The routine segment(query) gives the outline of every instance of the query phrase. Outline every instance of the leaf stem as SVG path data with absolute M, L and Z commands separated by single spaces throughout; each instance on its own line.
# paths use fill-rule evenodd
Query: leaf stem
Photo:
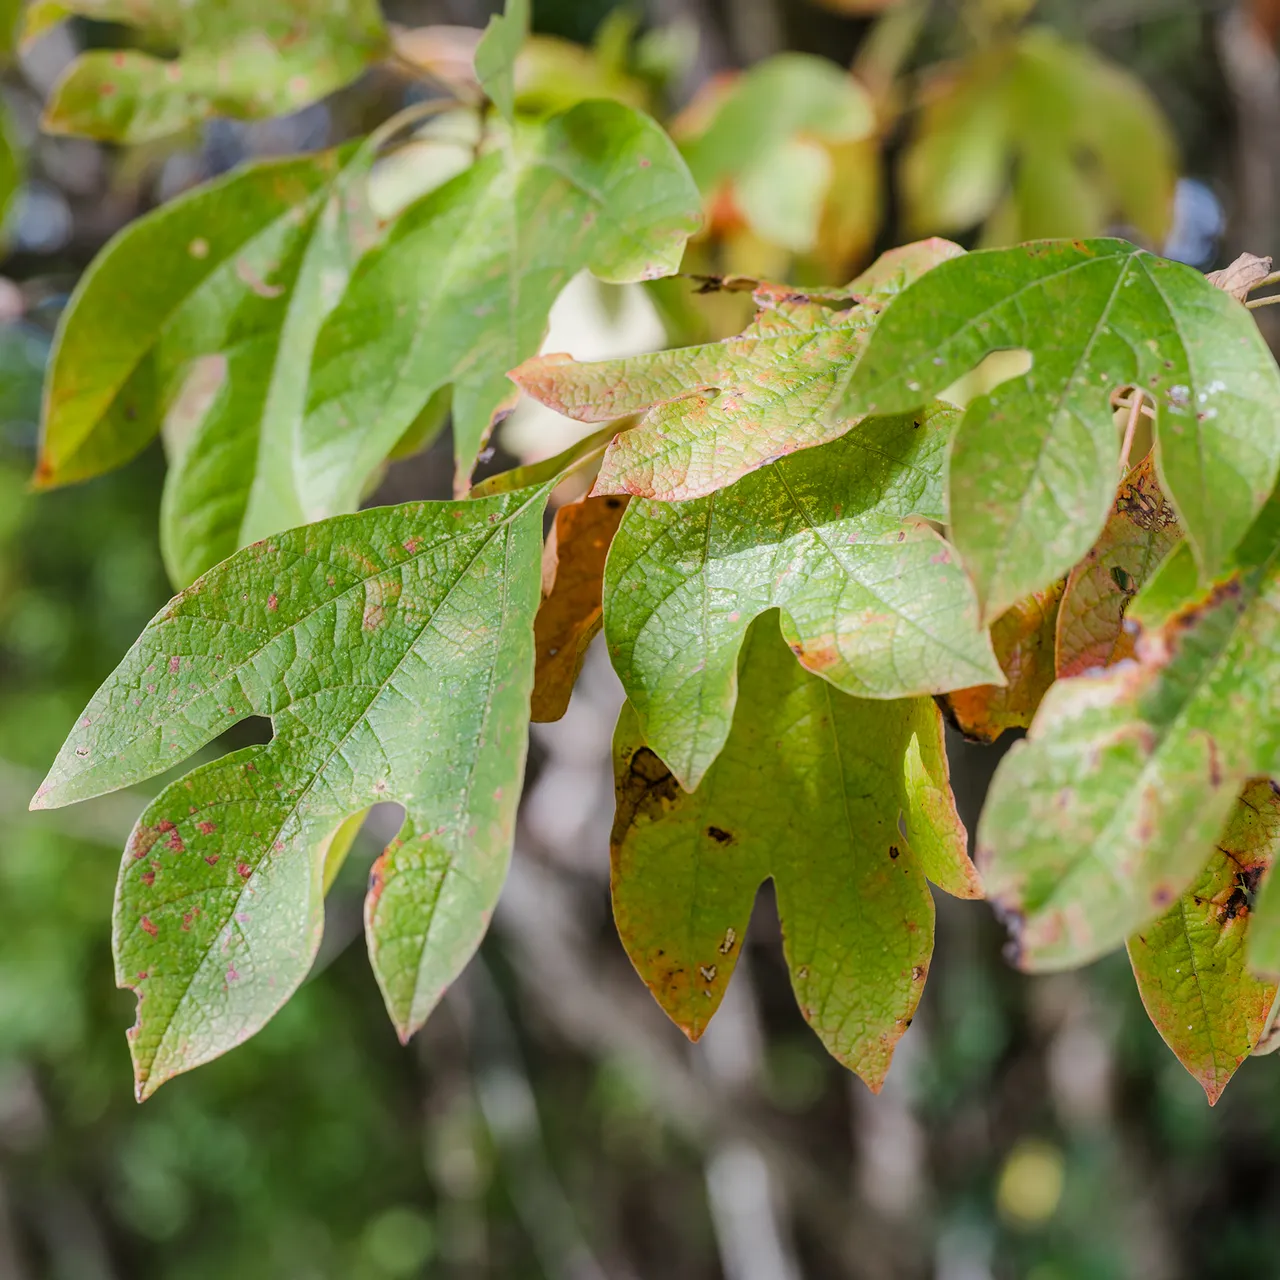
M 1138 422 L 1144 408 L 1144 397 L 1142 392 L 1135 387 L 1132 392 L 1129 407 L 1129 414 L 1122 443 L 1120 459 L 1120 473 L 1122 477 L 1128 471 L 1128 464 Z
M 1249 299 L 1245 302 L 1245 306 L 1250 309 L 1257 309 L 1266 306 L 1280 304 L 1280 293 L 1262 298 Z M 1261 283 L 1267 283 L 1267 280 Z

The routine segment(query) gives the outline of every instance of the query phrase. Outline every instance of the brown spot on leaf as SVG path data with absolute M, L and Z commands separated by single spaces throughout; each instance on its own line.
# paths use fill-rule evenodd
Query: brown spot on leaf
M 706 830 L 707 836 L 719 844 L 724 845 L 728 845 L 732 843 L 734 838 L 731 833 L 721 828 L 714 826 L 708 826 Z
M 149 917 L 144 915 L 140 920 L 140 927 L 153 938 L 157 936 L 158 932 L 157 926 L 151 921 Z

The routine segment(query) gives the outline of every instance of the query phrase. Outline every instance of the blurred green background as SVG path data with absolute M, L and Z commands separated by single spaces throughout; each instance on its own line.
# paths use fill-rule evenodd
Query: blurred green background
M 171 1083 L 141 1109 L 133 1103 L 125 1036 L 133 1001 L 113 987 L 108 923 L 119 848 L 143 800 L 133 793 L 36 816 L 25 805 L 70 722 L 168 592 L 155 541 L 162 458 L 158 447 L 115 476 L 39 498 L 27 494 L 49 338 L 71 286 L 109 235 L 140 212 L 250 155 L 314 147 L 366 127 L 422 88 L 384 70 L 296 117 L 253 126 L 217 121 L 197 135 L 127 152 L 37 134 L 40 103 L 68 57 L 109 32 L 77 21 L 9 60 L 1 86 L 11 139 L 27 173 L 9 212 L 0 319 L 0 1280 L 394 1280 L 399 1277 L 686 1280 L 898 1280 L 1167 1280 L 1280 1276 L 1280 1065 L 1250 1060 L 1213 1110 L 1146 1021 L 1122 955 L 1075 974 L 1027 979 L 1004 966 L 1001 931 L 984 906 L 940 901 L 937 954 L 922 1007 L 879 1098 L 826 1057 L 793 1008 L 768 896 L 762 897 L 732 993 L 701 1046 L 687 1046 L 632 974 L 610 925 L 607 891 L 608 741 L 620 694 L 597 651 L 567 718 L 535 732 L 528 799 L 509 888 L 483 951 L 424 1031 L 404 1050 L 391 1032 L 359 941 L 359 896 L 380 832 L 376 812 L 333 892 L 318 971 L 268 1029 L 229 1057 Z M 707 185 L 710 232 L 691 249 L 690 268 L 845 280 L 878 249 L 935 231 L 975 244 L 1115 230 L 1205 268 L 1280 249 L 1280 4 L 1201 0 L 952 0 L 653 0 L 620 16 L 611 0 L 538 0 L 536 30 L 595 52 L 545 40 L 525 60 L 524 99 L 605 90 L 643 101 L 693 146 L 742 68 L 794 49 L 852 68 L 877 115 L 874 138 L 784 136 L 764 191 L 743 171 Z M 688 280 L 653 287 L 645 303 L 674 343 L 732 331 L 742 320 L 740 295 L 694 300 Z M 446 494 L 450 463 L 439 447 L 393 466 L 376 501 Z M 386 8 L 404 26 L 483 25 L 491 5 L 406 0 Z M 998 752 L 954 743 L 952 767 L 970 826 Z M 623 299 L 604 292 L 585 322 L 616 323 Z M 528 424 L 504 444 L 515 455 L 539 451 Z

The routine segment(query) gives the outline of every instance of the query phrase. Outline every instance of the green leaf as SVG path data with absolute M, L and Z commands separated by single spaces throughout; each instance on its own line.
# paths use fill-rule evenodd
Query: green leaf
M 1052 236 L 1095 236 L 1116 223 L 1134 226 L 1150 243 L 1161 244 L 1170 224 L 1177 167 L 1176 143 L 1160 109 L 1139 79 L 1084 47 L 1066 42 L 1046 28 L 1030 28 L 1012 40 L 995 44 L 958 64 L 939 67 L 926 79 L 915 131 L 901 157 L 900 172 L 907 224 L 913 232 L 961 232 L 985 220 L 984 246 Z
M 135 50 L 90 50 L 75 58 L 53 89 L 42 120 L 45 130 L 131 144 L 163 138 L 218 114 L 249 119 L 289 114 L 345 85 L 386 52 L 387 39 L 376 0 L 220 0 L 216 3 L 187 3 L 182 0 L 65 0 L 56 6 L 38 5 L 28 23 L 28 37 L 70 13 L 135 26 L 148 41 L 177 49 L 177 56 L 168 60 Z
M 1137 661 L 1121 663 L 1103 673 L 1059 681 L 1048 693 L 1024 743 L 1015 744 L 998 769 L 978 831 L 979 860 L 988 894 L 1010 919 L 1023 968 L 1043 971 L 1084 963 L 1107 951 L 1169 909 L 1211 854 L 1246 781 L 1280 769 L 1280 692 L 1272 678 L 1271 659 L 1280 643 L 1280 504 L 1270 504 L 1241 554 L 1242 567 L 1217 583 L 1208 595 L 1137 637 Z
M 492 16 L 476 48 L 474 62 L 477 79 L 486 94 L 508 121 L 513 120 L 515 111 L 515 89 L 514 76 L 516 59 L 529 33 L 530 19 L 530 0 L 506 0 L 505 13 Z
M 268 1020 L 306 976 L 320 940 L 328 839 L 346 819 L 378 801 L 396 801 L 405 808 L 405 825 L 375 865 L 365 912 L 371 958 L 392 1019 L 403 1038 L 415 1031 L 479 943 L 506 873 L 523 773 L 533 669 L 533 621 L 539 597 L 542 511 L 552 483 L 493 498 L 377 509 L 292 530 L 246 549 L 214 569 L 163 608 L 89 704 L 32 804 L 54 808 L 164 772 L 247 715 L 270 716 L 274 738 L 201 766 L 164 789 L 139 820 L 123 858 L 114 924 L 118 982 L 139 993 L 139 1013 L 132 1044 L 140 1096 L 244 1040 Z
M 611 855 L 614 913 L 626 952 L 666 1013 L 696 1041 L 719 1005 L 738 959 L 759 885 L 774 879 L 787 963 L 800 1010 L 831 1053 L 878 1091 L 898 1039 L 909 1025 L 922 992 L 932 950 L 934 909 L 915 842 L 944 849 L 956 867 L 966 863 L 964 830 L 956 817 L 920 805 L 907 755 L 944 762 L 940 716 L 929 700 L 870 702 L 847 697 L 797 666 L 781 642 L 772 616 L 754 625 L 742 651 L 740 706 L 725 748 L 696 793 L 688 795 L 643 740 L 635 712 L 624 706 L 614 741 L 618 804 Z M 940 790 L 947 785 L 944 765 L 930 780 Z
M 327 321 L 318 341 L 303 436 L 305 449 L 319 460 L 318 482 L 329 510 L 354 504 L 362 479 L 383 458 L 438 388 L 451 382 L 458 488 L 463 490 L 492 426 L 518 395 L 506 372 L 537 352 L 552 304 L 566 282 L 585 265 L 606 282 L 628 282 L 670 274 L 678 268 L 686 240 L 700 222 L 698 194 L 671 141 L 650 118 L 617 103 L 593 100 L 537 126 L 521 124 L 465 172 L 405 211 L 383 244 L 363 259 L 342 302 Z
M 11 118 L 7 108 L 0 102 L 0 237 L 5 231 L 5 224 L 16 197 L 21 187 L 25 169 L 25 159 L 15 140 Z
M 946 712 L 966 738 L 986 743 L 994 742 L 1005 730 L 1028 726 L 1055 676 L 1055 635 L 1064 583 L 1059 582 L 1016 603 L 991 625 L 992 644 L 1006 682 L 1001 685 L 981 685 L 948 693 L 942 699 Z
M 1149 454 L 1129 475 L 1119 489 L 1113 512 L 1099 539 L 1086 558 L 1070 572 L 1059 610 L 1056 641 L 1056 664 L 1059 677 L 1077 676 L 1094 667 L 1104 667 L 1135 654 L 1133 633 L 1123 625 L 1129 604 L 1177 543 L 1181 536 L 1173 509 L 1165 499 L 1156 477 L 1153 457 Z
M 759 313 L 742 335 L 725 341 L 609 361 L 578 363 L 563 355 L 537 356 L 513 371 L 510 377 L 538 401 L 579 421 L 602 422 L 647 410 L 641 425 L 619 436 L 606 453 L 594 491 L 674 501 L 707 495 L 780 456 L 821 444 L 844 434 L 858 419 L 832 417 L 849 368 L 863 350 L 882 305 L 933 266 L 963 252 L 948 241 L 930 240 L 888 252 L 844 291 L 813 295 L 782 285 L 758 284 L 753 294 Z
M 299 429 L 313 344 L 323 318 L 337 301 L 355 259 L 374 234 L 364 194 L 371 148 L 256 163 L 180 198 L 131 224 L 112 240 L 80 282 L 59 324 L 46 392 L 36 484 L 43 488 L 90 478 L 134 457 L 163 426 L 171 466 L 162 509 L 162 545 L 172 580 L 182 586 L 244 544 L 311 518 L 335 513 L 313 494 Z
M 1143 1002 L 1154 1025 L 1179 1060 L 1204 1088 L 1211 1104 L 1216 1102 L 1236 1069 L 1257 1045 L 1277 995 L 1277 984 L 1256 978 L 1246 968 L 1246 952 L 1251 945 L 1253 895 L 1273 864 L 1280 841 L 1280 801 L 1270 781 L 1251 782 L 1234 808 L 1231 821 L 1204 869 L 1165 914 L 1128 939 L 1128 952 Z
M 1033 367 L 970 403 L 955 439 L 949 464 L 948 493 L 951 535 L 975 581 L 985 617 L 997 615 L 1016 600 L 1067 572 L 1098 538 L 1113 503 L 1120 446 L 1109 397 L 1116 388 L 1135 384 L 1156 402 L 1156 468 L 1206 579 L 1221 570 L 1270 493 L 1280 467 L 1280 372 L 1246 309 L 1195 271 L 1114 240 L 1064 243 L 1048 242 L 965 255 L 927 273 L 886 310 L 853 374 L 843 413 L 898 413 L 920 405 L 968 372 L 993 350 L 1026 349 Z
M 945 543 L 925 521 L 940 517 L 942 456 L 957 412 L 939 405 L 911 416 L 870 419 L 837 441 L 794 455 L 746 476 L 727 489 L 682 504 L 632 500 L 611 549 L 605 575 L 605 630 L 614 663 L 650 744 L 686 788 L 695 789 L 728 736 L 736 698 L 737 654 L 752 619 L 770 608 L 781 607 L 784 633 L 802 664 L 850 693 L 872 698 L 899 698 L 1003 679 L 978 616 L 971 586 Z

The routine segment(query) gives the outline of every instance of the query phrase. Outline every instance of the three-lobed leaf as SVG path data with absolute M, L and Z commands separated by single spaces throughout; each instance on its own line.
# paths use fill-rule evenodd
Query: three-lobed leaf
M 843 406 L 844 414 L 902 412 L 924 403 L 996 350 L 1026 350 L 1032 367 L 970 403 L 953 445 L 947 478 L 950 533 L 976 583 L 985 616 L 991 617 L 1070 570 L 1101 533 L 1115 496 L 1120 444 L 1110 400 L 1119 387 L 1135 385 L 1155 402 L 1156 468 L 1204 576 L 1220 572 L 1270 494 L 1280 467 L 1280 435 L 1273 427 L 1280 408 L 1280 374 L 1247 309 L 1198 273 L 1117 240 L 1042 243 L 968 254 L 928 272 L 887 309 L 854 371 Z
M 612 887 L 616 924 L 627 952 L 662 1007 L 690 1037 L 697 1040 L 719 1005 L 741 951 L 757 890 L 767 877 L 774 880 L 790 978 L 803 1013 L 830 1052 L 877 1090 L 920 998 L 932 953 L 933 909 L 925 871 L 972 893 L 964 831 L 952 805 L 932 805 L 930 795 L 949 794 L 939 713 L 927 699 L 872 702 L 846 696 L 794 663 L 770 615 L 755 623 L 742 651 L 739 708 L 723 750 L 695 794 L 686 793 L 643 738 L 631 707 L 624 707 L 614 741 L 618 804 L 612 845 Z M 931 785 L 921 785 L 916 770 L 924 769 Z
M 780 285 L 758 284 L 753 292 L 758 314 L 743 334 L 725 341 L 614 360 L 580 363 L 560 354 L 531 358 L 510 374 L 525 392 L 559 412 L 585 422 L 601 422 L 647 410 L 639 425 L 620 435 L 607 450 L 594 491 L 674 501 L 704 496 L 776 458 L 835 439 L 857 420 L 833 416 L 850 367 L 865 347 L 881 307 L 931 267 L 963 252 L 949 241 L 931 240 L 889 251 L 844 290 L 810 293 Z
M 695 789 L 728 736 L 736 702 L 738 652 L 754 617 L 780 607 L 784 633 L 800 662 L 847 692 L 870 698 L 890 699 L 1003 680 L 978 614 L 972 588 L 947 544 L 926 521 L 941 517 L 941 460 L 957 412 L 941 404 L 912 415 L 868 419 L 839 439 L 772 464 L 707 497 L 674 504 L 633 498 L 613 543 L 605 573 L 605 632 L 613 661 L 647 740 L 685 787 Z
M 159 613 L 86 708 L 32 804 L 36 809 L 70 803 L 162 773 L 247 715 L 270 716 L 273 740 L 206 764 L 165 788 L 141 816 L 122 861 L 115 922 L 116 978 L 139 995 L 138 1022 L 131 1037 L 140 1097 L 170 1077 L 222 1053 L 262 1027 L 305 977 L 320 941 L 329 839 L 349 817 L 382 800 L 403 805 L 405 824 L 375 865 L 365 911 L 371 958 L 393 1022 L 405 1038 L 419 1026 L 480 941 L 506 873 L 525 758 L 543 508 L 553 482 L 488 498 L 377 509 L 292 530 L 242 551 L 201 578 Z
M 38 0 L 27 16 L 28 38 L 72 14 L 138 27 L 149 39 L 177 49 L 177 57 L 166 59 L 136 50 L 92 49 L 73 60 L 52 91 L 42 123 L 49 132 L 77 134 L 119 143 L 141 143 L 171 135 L 217 114 L 251 119 L 291 113 L 345 85 L 386 52 L 387 38 L 376 0 L 220 0 L 216 3 L 185 3 L 178 0 Z

